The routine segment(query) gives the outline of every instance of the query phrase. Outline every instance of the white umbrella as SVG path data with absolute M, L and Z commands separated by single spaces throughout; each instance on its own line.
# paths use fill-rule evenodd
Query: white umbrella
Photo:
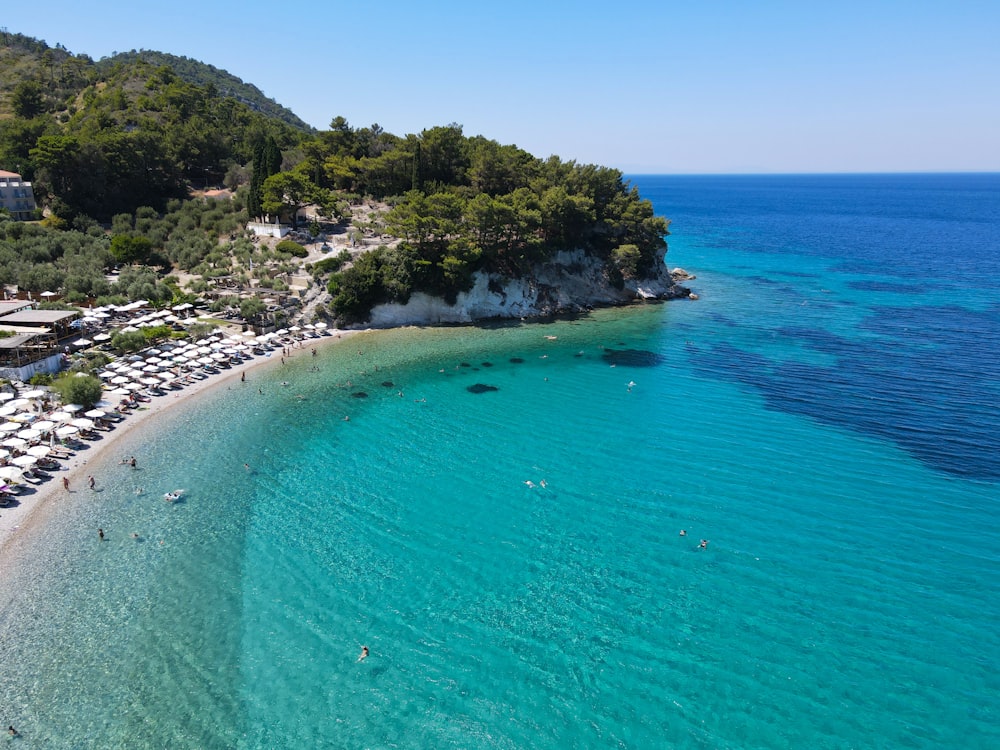
M 17 433 L 17 437 L 21 438 L 28 441 L 37 440 L 42 437 L 42 432 L 33 428 L 27 428 L 29 429 L 24 429 Z
M 10 401 L 8 403 L 17 407 L 27 406 L 31 403 L 29 399 L 21 397 L 22 398 L 17 398 Z
M 92 420 L 85 418 L 79 418 L 73 419 L 70 423 L 70 425 L 84 430 L 90 430 L 94 428 L 95 424 Z
M 23 478 L 23 473 L 21 469 L 15 466 L 0 466 L 0 478 L 10 481 L 19 481 Z
M 123 375 L 118 375 L 111 379 L 110 383 L 117 385 L 122 385 L 130 382 L 130 378 Z
M 0 415 L 5 417 L 13 414 L 17 412 L 18 407 L 9 405 L 4 405 L 6 406 L 0 407 Z
M 40 420 L 32 424 L 32 428 L 44 433 L 52 429 L 56 426 L 55 422 L 47 420 Z
M 21 398 L 32 399 L 44 397 L 46 394 L 46 392 L 41 390 L 32 390 L 20 394 Z
M 0 445 L 11 448 L 23 448 L 28 445 L 27 441 L 21 438 L 11 437 L 4 440 Z
M 0 424 L 0 433 L 10 433 L 15 432 L 22 429 L 23 425 L 19 423 L 11 421 L 6 423 Z
M 158 386 L 161 384 L 161 379 L 154 377 L 144 377 L 139 380 L 143 385 Z
M 62 406 L 62 410 L 68 412 L 72 413 L 83 410 L 83 406 L 76 404 L 70 404 Z
M 110 379 L 116 376 L 114 371 L 104 370 L 99 373 L 99 378 L 104 379 Z
M 99 409 L 92 409 L 92 410 L 85 412 L 84 416 L 93 419 L 98 419 L 107 417 L 107 413 Z M 36 423 L 35 427 L 41 430 Z
M 48 419 L 54 422 L 64 422 L 72 419 L 72 414 L 66 411 L 55 411 L 48 415 Z
M 62 438 L 70 436 L 76 434 L 79 430 L 78 428 L 72 425 L 64 425 L 64 426 L 57 428 L 55 432 L 56 436 Z
M 43 458 L 49 455 L 51 452 L 47 446 L 38 445 L 29 447 L 26 449 L 26 453 L 34 457 Z
M 38 461 L 38 457 L 31 455 L 22 455 L 9 459 L 11 463 L 17 466 L 26 468 L 35 465 Z
M 14 394 L 10 392 L 0 392 L 0 401 L 7 401 L 14 398 Z
M 9 416 L 9 420 L 12 421 L 21 423 L 28 422 L 35 418 L 36 415 L 34 413 L 26 412 L 19 412 Z
M 72 343 L 77 346 L 81 346 L 84 347 L 92 345 L 93 342 L 85 338 L 81 338 Z
M 111 339 L 110 335 L 106 333 L 100 333 L 93 337 L 95 341 L 106 341 Z
M 108 395 L 123 396 L 127 396 L 131 393 L 128 389 L 122 388 L 118 388 L 108 391 Z

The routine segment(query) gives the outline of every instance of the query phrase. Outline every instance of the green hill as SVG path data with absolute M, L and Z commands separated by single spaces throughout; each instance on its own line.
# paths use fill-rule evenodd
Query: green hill
M 255 86 L 242 80 L 226 71 L 193 59 L 150 50 L 123 52 L 97 62 L 98 69 L 110 69 L 117 65 L 128 65 L 134 62 L 142 61 L 155 67 L 167 66 L 182 80 L 200 87 L 214 87 L 220 96 L 233 98 L 256 112 L 278 119 L 293 127 L 307 132 L 314 130 L 290 110 L 280 105 L 272 99 L 267 97 Z

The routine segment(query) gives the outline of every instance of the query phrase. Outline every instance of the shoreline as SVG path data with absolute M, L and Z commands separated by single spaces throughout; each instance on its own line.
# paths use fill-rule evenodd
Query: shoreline
M 77 452 L 67 460 L 61 462 L 61 468 L 52 472 L 53 478 L 38 486 L 34 494 L 18 496 L 19 505 L 0 510 L 0 565 L 9 562 L 8 557 L 13 554 L 17 541 L 42 527 L 53 512 L 58 512 L 57 498 L 64 495 L 63 479 L 68 480 L 73 492 L 86 487 L 88 465 L 104 457 L 108 451 L 121 443 L 124 438 L 148 423 L 151 418 L 181 404 L 190 404 L 193 399 L 207 396 L 219 386 L 230 382 L 242 374 L 261 369 L 268 363 L 280 366 L 281 354 L 270 356 L 260 356 L 185 387 L 179 392 L 169 392 L 162 396 L 154 396 L 144 407 L 128 415 L 111 430 L 103 434 L 103 439 L 89 443 L 86 450 Z M 367 329 L 330 329 L 328 334 L 319 338 L 303 340 L 304 346 L 300 349 L 293 349 L 292 359 L 299 353 L 308 353 L 313 348 L 324 348 L 345 340 Z

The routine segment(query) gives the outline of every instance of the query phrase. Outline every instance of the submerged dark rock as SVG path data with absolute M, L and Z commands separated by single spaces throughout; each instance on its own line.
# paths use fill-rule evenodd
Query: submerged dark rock
M 394 385 L 393 381 L 388 380 L 381 382 L 381 386 L 389 388 L 394 387 Z
M 483 367 L 487 367 L 486 368 L 494 366 L 492 362 L 485 361 L 481 363 L 482 368 Z
M 519 364 L 524 363 L 524 359 L 520 357 L 513 357 L 508 361 L 515 364 Z
M 479 394 L 499 390 L 499 388 L 495 386 L 479 383 L 477 383 L 466 387 L 468 391 L 475 394 Z
M 367 392 L 362 391 L 358 391 L 351 394 L 352 398 L 367 398 L 368 396 Z
M 615 350 L 611 349 L 606 349 L 602 355 L 602 359 L 609 364 L 637 367 L 656 367 L 663 363 L 665 357 L 655 352 L 646 350 L 632 349 Z

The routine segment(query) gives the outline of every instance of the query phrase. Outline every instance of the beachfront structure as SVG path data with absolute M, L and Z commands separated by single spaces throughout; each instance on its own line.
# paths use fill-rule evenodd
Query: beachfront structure
M 78 311 L 23 309 L 17 312 L 13 312 L 0 316 L 0 328 L 21 333 L 51 333 L 57 342 L 76 336 L 77 332 L 72 327 L 72 322 L 82 314 Z
M 6 209 L 15 220 L 31 220 L 35 218 L 36 206 L 31 183 L 23 180 L 20 174 L 3 170 L 0 170 L 0 209 Z
M 7 380 L 27 382 L 33 375 L 41 373 L 56 373 L 61 369 L 64 359 L 63 353 L 51 332 L 42 329 L 36 332 L 27 332 L 21 331 L 0 339 L 0 377 Z

